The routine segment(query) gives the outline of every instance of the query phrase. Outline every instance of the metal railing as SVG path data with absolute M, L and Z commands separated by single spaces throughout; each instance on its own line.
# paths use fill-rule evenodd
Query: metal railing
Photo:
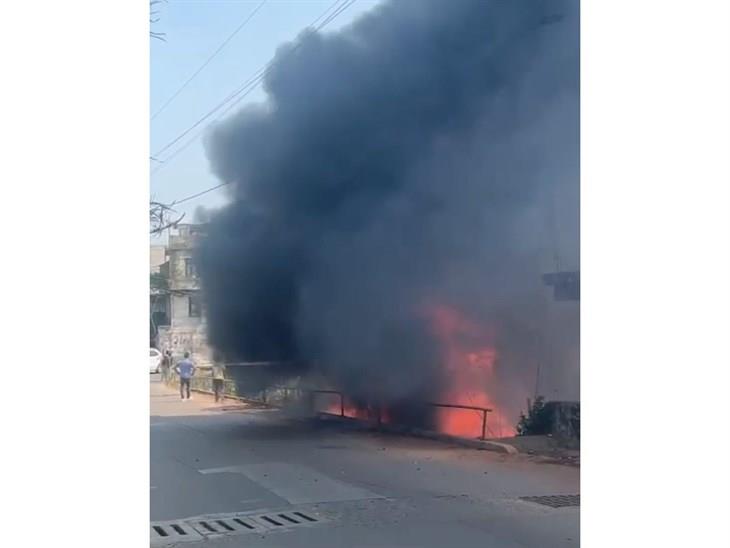
M 291 399 L 290 394 L 295 392 L 297 395 L 308 394 L 310 399 L 309 404 L 311 409 L 315 410 L 315 398 L 317 394 L 334 395 L 339 396 L 339 417 L 346 417 L 345 410 L 345 396 L 341 391 L 328 389 L 311 389 L 299 387 L 278 385 L 269 387 L 264 386 L 260 392 L 261 400 L 236 394 L 228 394 L 228 397 L 233 397 L 243 401 L 247 401 L 259 403 L 273 407 L 279 407 L 268 398 L 270 391 L 284 392 L 284 402 L 288 403 Z M 481 413 L 481 434 L 479 438 L 485 441 L 487 433 L 487 414 L 494 411 L 493 409 L 484 407 L 468 405 L 442 403 L 438 402 L 423 402 L 422 405 L 440 408 L 469 410 Z M 238 364 L 227 364 L 232 366 L 255 367 L 274 365 L 278 362 L 250 362 Z M 376 406 L 376 417 L 377 425 L 382 425 L 382 414 L 380 406 Z M 235 380 L 227 378 L 225 384 L 235 384 Z M 328 411 L 318 411 L 324 414 L 337 415 Z
M 484 440 L 486 439 L 486 431 L 487 413 L 494 411 L 490 408 L 486 408 L 477 406 L 462 405 L 456 404 L 450 404 L 436 403 L 428 402 L 427 405 L 435 407 L 447 408 L 462 409 L 480 411 L 482 414 L 482 418 L 481 435 L 479 439 Z
M 485 440 L 487 431 L 487 414 L 494 411 L 492 409 L 483 407 L 457 404 L 452 404 L 429 402 L 423 402 L 423 405 L 432 407 L 458 409 L 471 410 L 481 412 L 481 435 L 478 439 Z M 340 416 L 345 418 L 345 407 L 344 402 L 345 398 L 342 392 L 334 390 L 308 390 L 313 396 L 316 394 L 323 394 L 338 395 L 340 403 Z M 377 419 L 378 425 L 382 423 L 381 409 L 377 406 Z M 320 411 L 320 413 L 329 414 L 333 414 L 326 411 Z M 312 408 L 314 407 L 312 401 Z

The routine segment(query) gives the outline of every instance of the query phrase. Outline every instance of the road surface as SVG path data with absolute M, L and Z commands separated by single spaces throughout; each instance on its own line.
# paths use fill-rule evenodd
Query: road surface
M 571 467 L 531 462 L 523 457 L 456 447 L 441 442 L 347 429 L 341 425 L 293 419 L 273 410 L 224 411 L 214 405 L 209 397 L 194 393 L 193 400 L 182 402 L 176 392 L 164 386 L 156 375 L 151 377 L 151 486 L 151 542 L 153 546 L 175 545 L 192 548 L 257 547 L 394 547 L 567 548 L 579 545 L 579 506 L 553 508 L 520 499 L 525 496 L 579 494 L 579 469 Z

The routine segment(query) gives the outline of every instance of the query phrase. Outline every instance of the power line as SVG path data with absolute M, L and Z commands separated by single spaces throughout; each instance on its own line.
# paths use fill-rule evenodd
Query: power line
M 213 120 L 184 144 L 158 163 L 160 164 L 151 172 L 154 174 L 165 167 L 169 161 L 184 150 L 210 128 L 214 122 L 224 116 L 234 106 L 254 90 L 267 73 L 259 71 L 259 73 L 232 94 L 222 103 L 193 125 L 170 144 L 174 144 L 213 114 L 226 104 L 224 103 L 233 99 L 239 94 L 246 90 L 237 100 L 224 110 Z
M 198 197 L 228 185 L 232 183 L 232 181 L 228 181 L 230 182 L 225 182 L 209 188 L 197 193 L 175 201 L 171 205 L 171 206 L 180 204 Z
M 244 20 L 220 45 L 206 60 L 175 92 L 152 116 L 150 120 L 154 120 L 187 86 L 227 45 L 246 25 L 256 14 L 268 0 L 262 0 Z
M 168 143 L 153 155 L 156 157 L 170 148 L 198 126 L 217 112 L 224 106 L 232 100 L 251 84 L 256 85 L 262 78 L 265 74 L 266 65 L 263 69 L 259 69 L 257 72 L 265 71 L 263 74 L 258 74 L 250 79 L 239 88 L 228 96 L 212 109 L 174 139 Z
M 245 91 L 247 87 L 251 86 L 246 95 L 260 83 L 274 65 L 274 58 L 261 68 L 260 68 L 245 82 L 230 94 L 222 101 L 192 125 L 154 154 L 155 157 L 166 151 L 198 126 L 217 112 L 228 103 Z M 336 0 L 324 13 L 317 18 L 317 20 L 322 18 L 333 6 L 341 2 L 346 3 L 348 0 Z M 321 28 L 332 20 L 331 15 L 325 22 L 317 27 L 317 31 Z M 301 45 L 298 43 L 295 50 Z M 355 0 L 349 0 L 353 4 Z M 158 168 L 155 172 L 160 170 Z
M 243 84 L 192 125 L 171 141 L 155 153 L 153 156 L 158 157 L 182 139 L 206 120 L 215 114 L 222 108 L 232 101 L 238 98 L 237 103 L 252 91 L 268 74 L 273 67 L 275 60 L 273 59 L 268 63 L 262 67 L 251 77 Z M 324 13 L 317 18 L 310 28 L 329 11 L 336 3 L 341 5 L 321 23 L 314 30 L 320 30 L 332 21 L 344 11 L 356 2 L 356 0 L 336 0 Z M 301 45 L 301 41 L 293 49 L 295 52 Z M 244 91 L 246 95 L 240 96 Z
M 224 110 L 213 120 L 201 130 L 193 135 L 189 140 L 170 154 L 155 167 L 152 172 L 153 175 L 168 165 L 171 160 L 186 149 L 200 137 L 218 120 L 224 116 L 244 98 L 255 89 L 256 85 L 262 80 L 265 74 L 262 74 L 254 81 L 249 89 L 227 108 Z
M 336 0 L 326 11 L 311 24 L 308 28 L 313 28 L 318 32 L 343 12 L 358 0 Z M 252 88 L 242 95 L 236 98 L 218 117 L 218 119 L 222 117 L 231 110 L 263 80 L 274 66 L 274 60 L 272 59 L 267 65 L 264 73 L 260 75 L 252 85 Z M 341 1 L 345 2 L 324 21 L 315 27 L 316 21 L 318 20 L 334 6 Z M 301 47 L 302 43 L 298 42 L 292 50 L 292 54 L 295 52 Z
M 228 181 L 206 189 L 195 194 L 174 201 L 166 207 L 171 208 L 176 205 L 196 198 L 207 193 L 229 185 L 235 181 Z M 352 176 L 339 182 L 343 183 L 352 180 Z
M 263 80 L 273 66 L 275 60 L 271 60 L 266 66 L 261 68 L 244 84 L 231 94 L 204 117 L 208 117 L 227 103 L 231 102 L 226 109 L 221 112 L 216 119 L 223 116 L 233 108 Z M 318 32 L 348 8 L 356 2 L 356 0 L 337 0 L 308 27 L 313 28 L 319 20 L 336 5 L 341 4 L 324 21 L 315 27 Z M 171 206 L 189 201 L 233 183 L 233 181 L 228 181 L 203 190 L 192 195 L 174 201 Z M 181 147 L 163 160 L 153 173 L 164 167 L 169 160 L 176 156 L 196 140 L 209 126 L 195 135 Z M 182 135 L 175 140 L 175 143 L 203 120 L 201 119 Z M 300 41 L 292 51 L 296 51 L 301 45 Z M 153 155 L 156 157 L 160 153 Z
M 318 16 L 309 26 L 310 28 L 315 26 L 335 5 L 339 3 L 344 0 L 336 0 L 331 4 L 329 5 L 327 9 Z
M 339 8 L 324 21 L 317 29 L 318 30 L 336 18 L 341 13 L 347 9 L 357 1 L 355 0 L 351 0 Z

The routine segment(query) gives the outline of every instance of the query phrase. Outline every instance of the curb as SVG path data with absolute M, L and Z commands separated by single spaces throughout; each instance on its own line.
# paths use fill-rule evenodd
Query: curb
M 343 417 L 326 413 L 317 413 L 317 419 L 335 422 L 343 422 L 357 425 L 365 429 L 377 430 L 420 438 L 430 439 L 482 450 L 487 450 L 500 453 L 513 455 L 519 453 L 516 447 L 509 444 L 487 440 L 473 439 L 450 435 L 428 430 L 383 424 L 377 426 L 365 421 L 349 417 Z
M 319 420 L 338 422 L 344 422 L 352 425 L 355 424 L 365 429 L 375 430 L 450 443 L 466 447 L 512 455 L 519 454 L 517 448 L 509 444 L 493 441 L 467 438 L 445 434 L 430 430 L 383 424 L 376 426 L 369 422 L 350 417 L 343 417 L 323 412 L 319 412 L 314 416 Z M 224 393 L 224 398 L 231 399 L 247 403 L 255 403 L 261 406 L 262 402 L 252 400 Z M 191 388 L 191 391 L 212 395 L 211 391 Z M 267 404 L 262 404 L 274 408 L 278 407 Z

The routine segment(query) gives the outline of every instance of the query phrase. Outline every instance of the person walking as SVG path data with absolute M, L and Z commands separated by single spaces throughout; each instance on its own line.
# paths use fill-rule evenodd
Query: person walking
M 161 367 L 162 371 L 162 378 L 163 382 L 167 382 L 169 378 L 169 375 L 172 364 L 172 358 L 170 350 L 166 349 L 163 355 Z
M 186 400 L 184 399 L 190 400 L 190 388 L 191 380 L 195 373 L 196 368 L 190 357 L 190 353 L 186 351 L 184 354 L 184 359 L 177 363 L 174 369 L 180 378 L 180 391 L 181 399 Z
M 223 363 L 220 354 L 216 354 L 214 357 L 214 362 L 212 368 L 212 379 L 215 398 L 216 403 L 220 402 L 224 400 L 225 367 Z

